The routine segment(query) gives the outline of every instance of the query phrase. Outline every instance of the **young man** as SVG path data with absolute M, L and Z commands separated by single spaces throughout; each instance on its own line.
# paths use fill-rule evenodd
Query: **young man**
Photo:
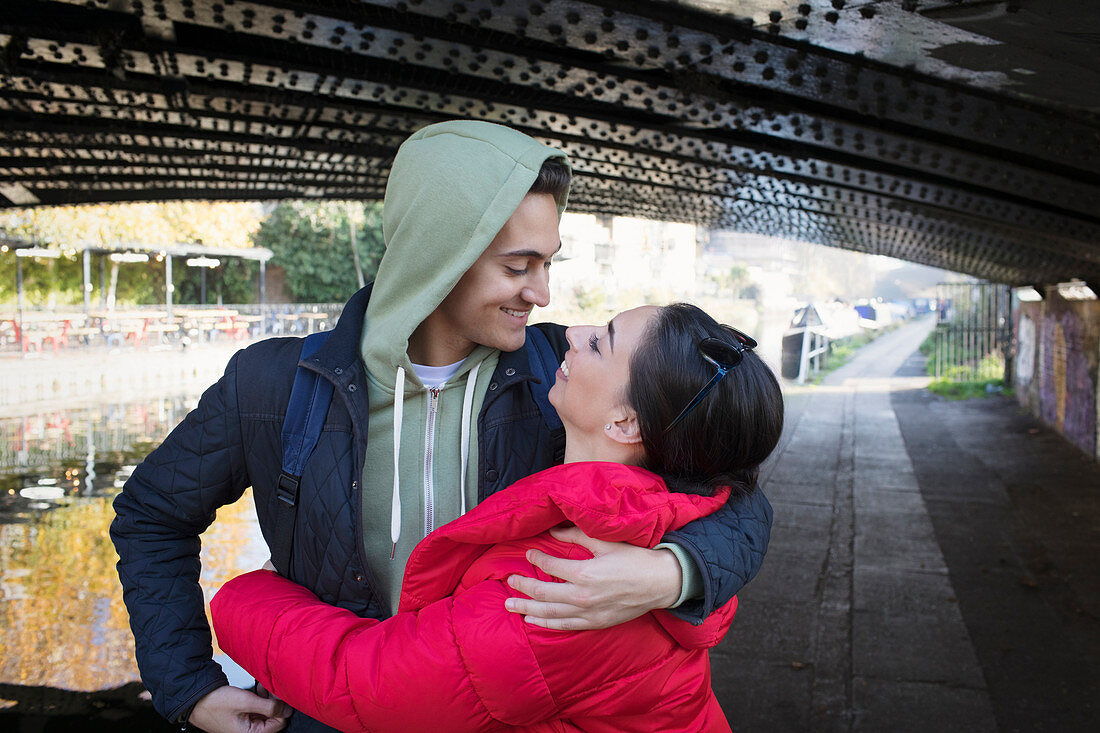
M 302 474 L 289 567 L 278 570 L 327 601 L 365 616 L 384 618 L 395 608 L 406 559 L 419 539 L 492 493 L 555 462 L 555 444 L 534 397 L 524 331 L 532 308 L 549 303 L 548 267 L 560 244 L 557 227 L 569 186 L 565 155 L 513 130 L 484 122 L 459 121 L 427 126 L 404 142 L 391 169 L 384 206 L 385 254 L 375 282 L 352 297 L 324 347 L 302 364 L 335 386 L 323 433 Z M 280 434 L 301 349 L 300 339 L 270 339 L 238 353 L 186 420 L 139 466 L 117 499 L 112 532 L 144 681 L 160 714 L 210 731 L 279 730 L 287 721 L 280 703 L 231 687 L 211 656 L 211 644 L 198 577 L 198 539 L 218 510 L 252 485 L 264 540 L 276 546 L 277 487 L 282 457 Z M 665 549 L 652 550 L 592 541 L 573 531 L 565 536 L 590 548 L 597 557 L 581 562 L 534 556 L 541 568 L 567 582 L 550 584 L 517 577 L 512 584 L 534 600 L 512 599 L 510 609 L 551 628 L 596 628 L 617 624 L 652 609 L 678 605 L 677 615 L 699 621 L 726 601 L 758 570 L 766 546 L 772 513 L 764 497 L 743 500 L 666 538 Z M 563 326 L 539 325 L 560 358 L 566 349 Z M 300 714 L 290 718 L 290 730 L 324 730 Z

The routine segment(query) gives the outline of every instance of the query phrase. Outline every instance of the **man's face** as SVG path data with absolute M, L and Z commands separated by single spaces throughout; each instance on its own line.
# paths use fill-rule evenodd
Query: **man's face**
M 446 345 L 454 351 L 456 361 L 462 359 L 478 344 L 506 351 L 514 351 L 523 345 L 528 317 L 534 306 L 546 306 L 549 302 L 549 269 L 552 257 L 560 247 L 557 207 L 554 198 L 548 194 L 528 194 L 476 262 L 463 276 L 437 309 L 447 325 Z

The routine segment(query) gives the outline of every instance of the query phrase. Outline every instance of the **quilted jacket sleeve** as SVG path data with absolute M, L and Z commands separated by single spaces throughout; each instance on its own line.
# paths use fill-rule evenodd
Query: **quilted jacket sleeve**
M 267 688 L 293 708 L 337 729 L 406 732 L 489 731 L 530 724 L 554 716 L 555 706 L 524 635 L 521 618 L 504 610 L 505 585 L 499 580 L 484 581 L 457 595 L 433 603 L 416 612 L 403 612 L 383 621 L 356 617 L 352 612 L 325 604 L 307 590 L 268 571 L 256 571 L 234 579 L 219 589 L 211 604 L 214 627 L 220 647 Z M 493 661 L 491 670 L 467 655 L 468 644 L 459 637 L 491 628 Z
M 565 719 L 603 718 L 601 730 L 614 729 L 614 717 L 643 718 L 654 715 L 655 700 L 664 704 L 665 718 L 651 718 L 651 729 L 692 731 L 724 729 L 722 723 L 705 723 L 718 708 L 708 685 L 708 658 L 704 652 L 686 653 L 648 616 L 611 629 L 571 633 L 555 632 L 527 624 L 504 608 L 505 598 L 513 594 L 501 578 L 491 578 L 413 612 L 402 612 L 383 621 L 360 618 L 348 611 L 324 604 L 307 590 L 269 571 L 256 571 L 231 580 L 215 596 L 211 604 L 214 627 L 220 646 L 267 688 L 297 710 L 339 730 L 386 732 L 491 731 Z M 710 629 L 715 644 L 732 618 L 734 603 L 723 609 L 724 621 Z
M 198 405 L 138 467 L 114 501 L 116 516 L 109 530 L 119 556 L 118 569 L 136 643 L 136 656 L 143 680 L 152 695 L 156 710 L 170 720 L 178 720 L 206 693 L 228 683 L 219 666 L 212 661 L 212 644 L 200 586 L 199 535 L 213 522 L 217 508 L 237 500 L 249 483 L 244 465 L 235 384 L 239 354 L 230 361 L 224 376 L 204 393 Z
M 717 512 L 692 522 L 662 538 L 662 542 L 675 542 L 691 555 L 701 572 L 704 588 L 703 598 L 688 601 L 669 612 L 682 619 L 698 624 L 717 609 L 730 601 L 759 571 L 768 545 L 773 516 L 772 507 L 763 493 L 759 489 L 746 496 L 734 496 Z

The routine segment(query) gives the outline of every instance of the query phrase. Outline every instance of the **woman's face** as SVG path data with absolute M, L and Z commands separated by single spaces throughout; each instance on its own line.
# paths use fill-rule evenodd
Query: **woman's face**
M 605 425 L 614 423 L 624 417 L 624 406 L 622 402 L 629 379 L 629 363 L 635 349 L 647 331 L 650 322 L 659 309 L 655 306 L 643 306 L 617 314 L 606 326 L 575 326 L 566 330 L 569 347 L 549 394 L 550 399 L 567 428 L 593 435 L 603 431 Z

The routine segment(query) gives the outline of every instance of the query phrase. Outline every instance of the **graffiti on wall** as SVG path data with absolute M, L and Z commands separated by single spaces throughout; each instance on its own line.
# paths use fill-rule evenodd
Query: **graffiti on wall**
M 1091 455 L 1095 454 L 1096 428 L 1096 386 L 1090 374 L 1086 349 L 1084 327 L 1079 316 L 1074 311 L 1069 310 L 1059 313 L 1051 313 L 1044 318 L 1042 330 L 1042 355 L 1040 397 L 1040 417 L 1054 426 L 1069 440 Z
M 1036 353 L 1036 330 L 1034 321 L 1028 315 L 1022 315 L 1019 320 L 1016 365 L 1016 376 L 1018 385 L 1025 387 L 1030 384 L 1033 378 Z

